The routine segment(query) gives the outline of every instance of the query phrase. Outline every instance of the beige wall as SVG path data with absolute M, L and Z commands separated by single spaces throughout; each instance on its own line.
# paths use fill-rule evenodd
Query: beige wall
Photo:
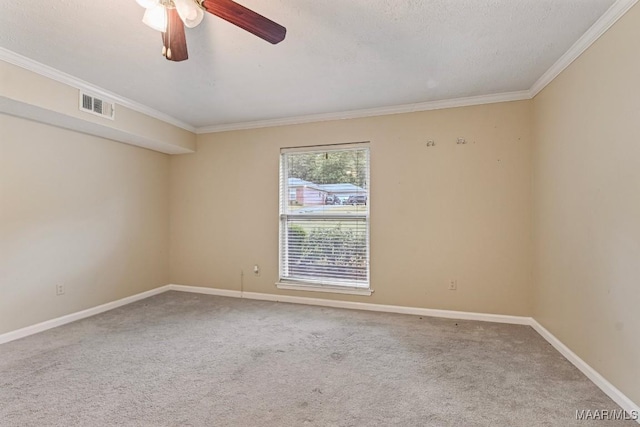
M 426 112 L 202 135 L 198 139 L 197 153 L 171 157 L 171 283 L 239 290 L 241 286 L 241 269 L 245 272 L 242 285 L 245 291 L 288 294 L 376 303 L 529 316 L 532 308 L 531 269 L 530 101 L 524 101 Z M 276 290 L 275 284 L 278 278 L 278 174 L 279 148 L 291 146 L 371 141 L 371 284 L 376 293 L 369 297 Z M 450 278 L 458 279 L 458 291 L 448 291 L 447 285 Z M 259 264 L 263 272 L 258 278 L 251 272 L 253 264 Z M 455 145 L 456 137 L 465 137 L 469 144 Z M 425 142 L 434 139 L 437 146 L 428 149 Z
M 534 158 L 535 287 L 536 291 L 535 318 L 584 360 L 635 402 L 640 402 L 640 52 L 640 6 L 636 6 L 541 93 L 534 100 L 535 131 Z
M 168 283 L 169 173 L 168 155 L 0 114 L 0 334 L 151 289 Z M 66 295 L 56 297 L 55 286 L 59 282 L 66 286 Z

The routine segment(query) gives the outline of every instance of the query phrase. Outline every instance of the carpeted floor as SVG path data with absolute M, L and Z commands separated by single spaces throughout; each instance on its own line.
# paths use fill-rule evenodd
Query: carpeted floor
M 620 408 L 529 327 L 346 310 L 246 300 L 173 292 L 168 292 L 131 305 L 0 346 L 0 425 L 5 426 L 351 426 L 578 426 L 599 425 L 602 421 L 576 421 L 576 410 Z M 605 425 L 638 425 L 633 421 L 609 422 Z

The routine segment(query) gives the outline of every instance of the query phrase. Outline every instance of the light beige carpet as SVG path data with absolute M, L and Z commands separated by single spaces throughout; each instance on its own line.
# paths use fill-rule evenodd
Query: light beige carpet
M 387 426 L 575 426 L 601 425 L 602 421 L 576 421 L 576 410 L 619 409 L 614 403 L 529 327 L 355 311 L 169 292 L 106 313 L 0 346 L 0 425 L 5 426 Z M 638 426 L 635 422 L 605 422 L 609 425 Z

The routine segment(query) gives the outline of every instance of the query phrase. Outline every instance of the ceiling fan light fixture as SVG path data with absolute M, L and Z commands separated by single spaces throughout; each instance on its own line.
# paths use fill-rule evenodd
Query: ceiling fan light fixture
M 151 8 L 160 4 L 159 0 L 136 0 L 137 4 L 146 9 L 147 9 Z
M 204 15 L 203 10 L 192 0 L 173 0 L 178 13 L 185 26 L 189 28 L 194 28 L 202 22 Z
M 157 3 L 156 5 L 147 9 L 146 10 L 143 17 L 142 22 L 148 26 L 153 29 L 161 32 L 165 32 L 167 28 L 167 15 L 165 7 Z
M 188 59 L 185 27 L 190 28 L 196 27 L 203 19 L 205 11 L 243 29 L 272 44 L 276 44 L 284 40 L 286 33 L 286 28 L 267 18 L 237 3 L 233 0 L 135 0 L 140 6 L 147 7 L 142 20 L 144 24 L 162 33 L 163 53 L 168 60 L 178 62 Z

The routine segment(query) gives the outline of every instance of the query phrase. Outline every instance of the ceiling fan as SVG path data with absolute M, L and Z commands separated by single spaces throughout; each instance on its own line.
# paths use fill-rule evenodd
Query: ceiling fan
M 285 38 L 286 28 L 251 10 L 231 0 L 135 0 L 138 4 L 146 9 L 143 19 L 143 23 L 162 33 L 163 48 L 162 53 L 167 60 L 178 62 L 188 59 L 186 40 L 184 27 L 192 28 L 200 24 L 206 11 L 227 21 L 273 44 L 277 44 Z

